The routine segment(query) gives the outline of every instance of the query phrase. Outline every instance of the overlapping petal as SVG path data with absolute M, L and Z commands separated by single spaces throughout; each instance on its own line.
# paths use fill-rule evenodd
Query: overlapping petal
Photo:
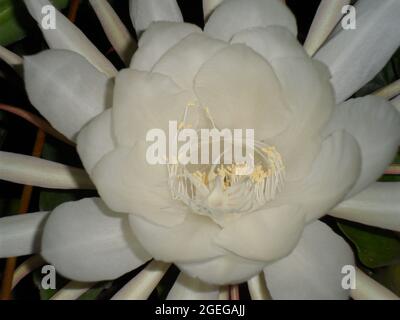
M 176 262 L 188 263 L 205 261 L 226 254 L 226 251 L 218 247 L 214 242 L 214 240 L 221 230 L 212 220 L 207 217 L 188 212 L 183 223 L 177 225 L 172 227 L 158 225 L 154 223 L 147 221 L 141 217 L 130 215 L 129 218 L 131 227 L 139 240 L 146 249 L 155 259 L 167 262 Z
M 400 116 L 395 108 L 383 98 L 372 96 L 368 96 L 363 98 L 349 100 L 336 108 L 332 118 L 325 131 L 325 135 L 337 130 L 345 130 L 354 136 L 360 146 L 362 158 L 362 164 L 361 175 L 347 197 L 348 198 L 363 190 L 380 177 L 393 160 L 400 144 Z
M 186 108 L 188 104 L 195 100 L 192 93 L 182 89 L 173 82 L 169 77 L 160 74 L 143 72 L 130 69 L 125 69 L 117 76 L 114 95 L 113 116 L 113 126 L 117 143 L 126 146 L 133 146 L 137 140 L 146 140 L 147 133 L 152 129 L 159 129 L 166 133 L 169 133 L 169 121 L 175 121 L 179 123 L 183 117 Z
M 172 199 L 169 188 L 168 179 L 168 171 L 166 165 L 159 164 L 153 165 L 149 164 L 146 158 L 148 144 L 139 141 L 134 148 L 118 148 L 104 157 L 97 165 L 92 172 L 93 180 L 102 198 L 112 210 L 119 212 L 135 214 L 159 225 L 173 226 L 182 223 L 186 215 L 187 209 L 182 203 Z
M 151 23 L 159 21 L 183 22 L 183 17 L 176 0 L 130 0 L 130 13 L 133 24 L 136 30 L 137 35 L 139 35 L 151 25 Z
M 74 140 L 79 132 L 85 124 L 109 107 L 111 103 L 113 85 L 112 80 L 92 66 L 87 60 L 78 54 L 70 51 L 60 50 L 48 50 L 34 56 L 25 57 L 24 64 L 25 85 L 31 102 L 48 121 L 58 130 L 69 138 Z
M 235 34 L 241 31 L 257 27 L 264 27 L 278 25 L 286 28 L 295 35 L 297 35 L 297 26 L 295 18 L 289 10 L 281 1 L 275 0 L 232 0 L 225 1 L 217 7 L 206 23 L 205 32 L 217 39 L 223 40 L 229 42 Z
M 80 131 L 77 141 L 77 150 L 79 154 L 86 171 L 90 174 L 96 165 L 105 155 L 114 150 L 116 146 L 112 128 L 112 118 L 111 120 L 112 112 L 109 108 L 94 119 Z
M 278 261 L 267 266 L 264 271 L 267 284 L 273 299 L 320 300 L 340 300 L 349 298 L 349 290 L 345 290 L 342 286 L 343 277 L 348 273 L 348 267 L 354 267 L 355 263 L 353 253 L 348 244 L 339 236 L 332 231 L 328 226 L 318 221 L 311 224 L 305 228 L 303 235 L 298 245 L 290 255 Z
M 42 255 L 49 262 L 53 264 L 58 272 L 68 278 L 79 281 L 88 282 L 114 279 L 142 265 L 151 258 L 138 243 L 128 225 L 127 218 L 117 214 L 108 209 L 100 199 L 86 199 L 76 202 L 66 203 L 53 210 L 44 227 L 42 242 Z
M 193 81 L 200 69 L 210 58 L 227 46 L 225 42 L 213 39 L 203 34 L 195 33 L 188 36 L 173 47 L 156 63 L 152 71 L 155 72 L 167 75 L 173 79 L 180 87 L 190 90 L 193 90 Z
M 288 109 L 279 83 L 273 70 L 266 60 L 243 44 L 235 44 L 220 51 L 203 65 L 196 77 L 194 83 L 195 91 L 201 105 L 207 108 L 217 128 L 222 129 L 226 128 L 243 129 L 254 129 L 256 140 L 275 136 L 284 130 L 288 125 Z
M 321 151 L 313 165 L 311 173 L 303 179 L 295 182 L 287 182 L 283 190 L 272 203 L 276 202 L 281 205 L 291 204 L 300 207 L 306 215 L 306 220 L 309 222 L 318 219 L 326 214 L 331 209 L 341 202 L 359 177 L 361 161 L 360 153 L 358 145 L 354 138 L 349 134 L 339 131 L 334 133 L 323 142 Z
M 282 206 L 248 214 L 243 217 L 238 219 L 227 226 L 219 233 L 215 241 L 220 246 L 244 258 L 266 262 L 275 260 L 283 257 L 289 254 L 296 245 L 303 231 L 304 225 L 304 214 L 300 213 L 298 208 L 287 206 Z
M 192 263 L 177 263 L 178 267 L 192 277 L 211 284 L 220 285 L 237 284 L 242 283 L 261 272 L 266 265 L 266 263 L 264 262 L 248 260 L 235 255 L 226 255 L 205 261 Z
M 200 28 L 192 24 L 172 22 L 155 22 L 146 30 L 140 39 L 138 44 L 139 48 L 133 57 L 130 68 L 142 71 L 150 71 L 158 60 L 170 49 L 180 42 L 181 40 L 194 33 L 201 33 L 202 31 Z

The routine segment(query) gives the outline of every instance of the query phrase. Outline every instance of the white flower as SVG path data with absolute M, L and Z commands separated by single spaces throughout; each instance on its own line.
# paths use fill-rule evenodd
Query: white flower
M 349 293 L 341 287 L 341 267 L 354 264 L 353 252 L 340 237 L 318 219 L 331 212 L 339 216 L 365 223 L 394 229 L 399 228 L 399 214 L 381 212 L 378 218 L 356 202 L 382 174 L 393 159 L 400 142 L 400 117 L 396 109 L 383 98 L 371 96 L 342 102 L 363 85 L 384 65 L 399 44 L 398 38 L 382 48 L 376 63 L 365 63 L 372 50 L 367 41 L 371 28 L 369 16 L 385 25 L 373 35 L 393 37 L 392 21 L 381 20 L 382 16 L 400 14 L 400 2 L 392 1 L 377 9 L 376 1 L 360 0 L 361 17 L 358 30 L 346 33 L 340 31 L 316 54 L 319 61 L 311 58 L 297 41 L 297 29 L 294 17 L 282 2 L 277 0 L 225 1 L 218 5 L 209 18 L 204 30 L 183 21 L 175 1 L 132 0 L 132 15 L 137 32 L 141 34 L 139 46 L 129 67 L 117 73 L 96 49 L 88 45 L 78 30 L 71 28 L 60 14 L 58 20 L 62 28 L 44 33 L 52 49 L 25 59 L 25 76 L 27 91 L 32 102 L 54 127 L 71 139 L 76 140 L 82 162 L 102 198 L 63 204 L 51 213 L 36 213 L 27 218 L 11 218 L 0 224 L 0 238 L 4 245 L 0 252 L 2 256 L 32 253 L 32 240 L 45 219 L 40 252 L 62 275 L 78 281 L 98 281 L 116 278 L 152 259 L 177 265 L 183 273 L 174 288 L 175 298 L 195 278 L 211 285 L 234 284 L 247 281 L 264 271 L 273 298 L 315 298 L 332 299 L 347 298 Z M 205 126 L 235 129 L 255 129 L 259 176 L 237 178 L 225 167 L 224 181 L 213 166 L 189 169 L 183 178 L 163 165 L 150 165 L 146 160 L 146 133 L 153 128 L 167 129 L 170 121 L 181 121 L 185 113 L 184 123 L 199 129 Z M 365 46 L 362 56 L 355 47 L 343 51 L 332 48 L 345 48 L 342 42 L 354 39 Z M 38 20 L 38 8 L 48 1 L 25 0 L 32 14 Z M 359 78 L 359 65 L 372 67 Z M 14 236 L 11 231 L 26 227 L 24 235 Z M 3 179 L 21 182 L 12 175 L 1 174 Z M 381 198 L 376 196 L 375 205 L 380 209 Z M 349 206 L 358 207 L 354 215 Z M 207 289 L 215 295 L 215 286 Z M 44 178 L 38 185 L 47 186 Z

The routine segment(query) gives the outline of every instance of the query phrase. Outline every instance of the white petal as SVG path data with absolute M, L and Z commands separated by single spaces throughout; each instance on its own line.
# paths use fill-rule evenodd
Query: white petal
M 217 300 L 219 295 L 219 290 L 218 286 L 210 285 L 207 284 L 198 279 L 194 279 L 184 273 L 181 272 L 169 293 L 166 300 Z
M 77 141 L 77 149 L 86 171 L 90 174 L 93 169 L 96 165 L 105 155 L 113 150 L 116 146 L 113 135 L 112 128 L 111 109 L 108 109 L 94 119 L 80 131 Z
M 88 39 L 78 28 L 63 15 L 47 0 L 24 0 L 32 16 L 38 23 L 50 48 L 55 49 L 63 49 L 73 51 L 83 56 L 100 71 L 111 77 L 116 75 L 117 71 L 111 63 Z M 55 12 L 55 16 L 56 28 L 44 28 L 43 20 L 44 16 L 49 14 L 49 8 L 52 8 Z
M 387 182 L 383 183 L 376 182 L 360 193 L 339 204 L 337 207 L 330 211 L 330 214 L 336 217 L 390 230 L 394 230 L 400 232 L 400 183 L 395 182 L 391 183 Z
M 313 300 L 348 299 L 350 292 L 342 288 L 342 281 L 346 273 L 342 273 L 342 268 L 346 266 L 354 266 L 355 264 L 353 253 L 351 249 L 345 241 L 331 230 L 328 226 L 321 222 L 317 221 L 307 226 L 301 239 L 298 245 L 290 255 L 283 259 L 269 265 L 264 270 L 267 284 L 273 299 L 282 300 L 280 299 Z
M 185 23 L 165 22 L 155 22 L 145 31 L 139 41 L 139 47 L 132 60 L 130 68 L 142 71 L 150 71 L 158 60 L 171 48 L 180 42 L 184 38 L 193 33 L 201 33 L 202 31 L 200 28 L 194 25 Z
M 241 44 L 235 44 L 220 51 L 203 65 L 195 79 L 195 91 L 201 105 L 208 108 L 211 117 L 217 128 L 242 129 L 254 129 L 256 139 L 272 137 L 283 131 L 288 125 L 289 110 L 281 90 L 279 82 L 273 70 L 266 60 L 249 48 Z
M 283 90 L 283 94 L 292 113 L 291 126 L 280 135 L 274 138 L 273 142 L 281 153 L 287 168 L 287 179 L 293 181 L 298 180 L 306 176 L 310 171 L 313 163 L 320 149 L 320 134 L 322 129 L 329 120 L 334 108 L 334 98 L 333 91 L 328 78 L 326 72 L 318 66 L 310 58 L 281 58 L 272 60 L 271 64 L 279 80 Z M 297 142 L 302 140 L 302 144 Z M 292 70 L 296 70 L 295 74 Z
M 211 14 L 224 0 L 203 0 L 203 7 L 204 15 L 205 19 L 209 19 L 208 18 Z
M 400 14 L 400 2 L 397 0 L 378 1 L 374 0 L 362 0 L 357 2 L 356 6 L 357 18 L 357 25 L 355 30 L 345 30 L 339 25 L 337 31 L 329 41 L 317 53 L 315 57 L 328 65 L 332 74 L 332 82 L 335 90 L 337 103 L 341 103 L 352 95 L 372 79 L 384 66 L 398 48 L 400 44 L 400 38 L 398 35 L 398 18 Z
M 89 0 L 91 5 L 96 13 L 109 40 L 118 54 L 125 63 L 127 65 L 128 65 L 134 52 L 136 48 L 136 44 L 129 32 L 112 7 L 107 0 Z
M 81 201 L 65 203 L 54 210 L 45 224 L 42 241 L 42 255 L 49 262 L 53 264 L 58 272 L 68 278 L 78 281 L 89 282 L 115 279 L 147 262 L 151 257 L 142 249 L 129 228 L 126 218 L 119 215 L 109 210 L 100 199 L 85 199 Z
M 84 170 L 41 159 L 34 157 L 0 151 L 0 180 L 3 180 L 15 183 L 45 188 L 64 189 L 93 189 L 94 187 L 90 179 Z
M 156 63 L 152 71 L 155 72 L 167 75 L 173 79 L 180 87 L 190 90 L 193 89 L 193 80 L 203 65 L 218 52 L 225 48 L 228 45 L 224 42 L 213 39 L 203 34 L 194 33 L 188 36 L 173 47 Z
M 32 103 L 47 120 L 58 130 L 69 138 L 74 140 L 77 134 L 86 123 L 102 112 L 109 106 L 112 89 L 112 81 L 93 67 L 88 61 L 78 54 L 69 51 L 59 50 L 48 50 L 34 56 L 25 57 L 24 68 L 26 89 Z
M 21 57 L 14 53 L 10 51 L 6 48 L 2 46 L 0 46 L 0 59 L 4 60 L 5 62 L 11 66 L 17 66 L 22 64 L 23 63 L 23 59 Z
M 239 32 L 248 29 L 258 27 L 266 27 L 275 25 L 285 27 L 296 36 L 297 34 L 297 27 L 295 18 L 289 10 L 281 1 L 273 0 L 231 0 L 223 2 L 220 6 L 219 5 L 210 17 L 205 27 L 205 32 L 217 39 L 223 40 L 229 42 L 234 35 Z
M 361 149 L 362 163 L 362 168 L 360 177 L 348 196 L 349 197 L 356 194 L 364 189 L 374 182 L 383 174 L 385 169 L 391 164 L 397 152 L 400 141 L 400 116 L 392 105 L 382 98 L 371 96 L 350 100 L 337 107 L 331 120 L 326 129 L 327 134 L 337 130 L 344 130 L 353 135 L 357 141 Z
M 334 107 L 334 98 L 327 70 L 318 63 L 310 59 L 294 35 L 285 28 L 277 26 L 265 28 L 254 28 L 239 33 L 232 38 L 232 43 L 243 43 L 250 47 L 265 58 L 271 65 L 280 82 L 283 94 L 292 113 L 292 125 L 280 135 L 271 141 L 278 149 L 284 159 L 287 170 L 286 175 L 288 180 L 297 180 L 307 175 L 319 151 L 321 142 L 318 136 L 321 128 L 326 124 Z M 300 144 L 296 141 L 304 141 Z M 298 139 L 293 139 L 294 135 Z
M 342 12 L 342 8 L 347 5 L 352 1 L 348 0 L 339 0 L 334 1 L 328 0 L 322 0 L 315 17 L 306 40 L 304 47 L 310 56 L 313 56 L 315 53 L 326 40 L 339 21 L 343 15 Z
M 279 204 L 284 205 L 290 204 L 296 206 L 300 206 L 304 211 L 307 216 L 307 221 L 315 220 L 327 214 L 329 210 L 336 206 L 345 196 L 353 186 L 360 173 L 361 160 L 359 148 L 357 143 L 351 135 L 343 132 L 336 132 L 323 142 L 322 149 L 313 166 L 312 171 L 309 176 L 302 180 L 294 182 L 287 182 L 281 194 L 278 195 L 275 201 Z
M 3 218 L 0 219 L 0 258 L 15 257 L 37 253 L 40 249 L 40 242 L 44 223 L 48 216 L 48 212 L 40 212 L 36 213 L 33 213 L 21 215 L 16 215 Z
M 130 12 L 131 18 L 137 34 L 139 35 L 151 25 L 151 23 L 160 21 L 179 22 L 183 22 L 183 17 L 176 0 L 130 0 Z
M 300 213 L 298 209 L 290 206 L 282 206 L 284 207 L 273 208 L 247 214 L 241 218 L 234 221 L 221 231 L 215 241 L 220 246 L 244 258 L 268 262 L 281 258 L 289 254 L 296 245 L 302 233 L 304 226 L 304 215 Z
M 93 180 L 102 198 L 113 211 L 134 214 L 140 216 L 149 221 L 160 225 L 169 226 L 173 226 L 182 223 L 187 212 L 187 207 L 177 200 L 173 200 L 170 191 L 168 181 L 168 170 L 166 165 L 153 165 L 149 164 L 146 158 L 146 153 L 147 145 L 143 143 L 139 142 L 134 148 L 118 148 L 103 158 L 97 165 L 92 173 Z
M 396 108 L 399 113 L 400 113 L 400 94 L 399 96 L 391 100 L 390 103 Z
M 233 37 L 231 42 L 232 44 L 239 43 L 245 44 L 264 57 L 267 61 L 271 62 L 275 59 L 284 58 L 308 58 L 307 54 L 294 35 L 286 28 L 279 26 L 270 26 L 268 27 L 259 27 L 245 30 L 238 33 Z
M 166 262 L 194 262 L 208 260 L 223 255 L 225 251 L 216 246 L 213 241 L 220 231 L 219 227 L 207 217 L 202 216 L 192 213 L 188 213 L 184 222 L 173 227 L 162 226 L 149 222 L 142 218 L 131 215 L 129 216 L 131 228 L 143 246 L 155 259 Z
M 191 277 L 199 279 L 204 282 L 211 284 L 220 285 L 237 284 L 245 282 L 256 275 L 260 273 L 266 264 L 263 262 L 253 261 L 245 259 L 232 255 L 227 255 L 206 261 L 194 263 L 177 263 L 177 265 L 182 271 L 187 273 Z
M 113 117 L 112 115 L 115 135 L 118 144 L 125 146 L 133 146 L 137 140 L 145 140 L 150 129 L 160 129 L 168 133 L 169 121 L 173 121 L 180 122 L 185 112 L 186 106 L 195 99 L 193 94 L 178 87 L 169 77 L 155 73 L 148 73 L 129 69 L 122 70 L 116 79 L 114 94 Z
M 329 80 L 329 75 L 326 69 L 322 64 L 310 59 L 294 35 L 285 28 L 277 26 L 265 28 L 254 28 L 239 33 L 232 38 L 232 43 L 244 43 L 261 55 L 270 63 L 280 82 L 283 94 L 292 113 L 292 125 L 280 135 L 271 141 L 278 149 L 284 159 L 287 170 L 286 175 L 288 180 L 297 180 L 307 175 L 320 149 L 321 142 L 319 138 L 320 130 L 327 122 L 334 107 L 334 96 Z M 293 139 L 294 135 L 298 139 Z M 299 145 L 298 141 L 303 141 Z

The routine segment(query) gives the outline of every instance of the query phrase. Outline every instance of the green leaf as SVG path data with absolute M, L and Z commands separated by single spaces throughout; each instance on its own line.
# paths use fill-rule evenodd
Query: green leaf
M 4 199 L 0 199 L 0 217 L 4 216 L 5 215 L 17 214 L 20 208 L 20 199 L 6 198 Z
M 347 238 L 354 244 L 357 250 L 358 256 L 362 264 L 369 268 L 377 268 L 396 264 L 400 262 L 400 241 L 394 232 L 353 223 L 349 222 L 340 222 L 338 225 Z
M 26 22 L 29 21 L 29 14 L 26 9 L 22 0 L 0 0 L 0 45 L 6 46 L 11 44 L 24 38 L 26 34 L 26 28 L 27 30 Z M 52 0 L 53 4 L 58 8 L 61 9 L 65 8 L 68 4 L 69 0 Z
M 375 273 L 373 277 L 379 282 L 388 288 L 392 291 L 397 295 L 400 296 L 400 264 L 380 269 Z
M 78 300 L 97 300 L 100 295 L 103 291 L 104 290 L 110 287 L 112 283 L 110 282 L 103 282 L 97 284 L 92 288 L 82 295 Z

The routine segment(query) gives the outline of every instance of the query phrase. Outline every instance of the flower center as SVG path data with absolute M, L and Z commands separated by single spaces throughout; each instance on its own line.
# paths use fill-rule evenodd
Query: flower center
M 275 147 L 254 140 L 240 139 L 236 137 L 231 145 L 223 148 L 223 152 L 218 153 L 218 157 L 211 156 L 209 164 L 192 164 L 183 164 L 178 161 L 168 165 L 169 185 L 173 199 L 181 201 L 190 207 L 197 214 L 208 216 L 221 226 L 238 217 L 256 210 L 275 198 L 282 189 L 285 181 L 285 167 L 281 155 Z M 236 162 L 231 152 L 239 145 L 240 151 L 250 151 L 252 156 L 245 161 Z M 218 144 L 218 150 L 226 141 L 221 142 L 211 139 L 200 143 L 199 149 L 214 150 L 214 145 Z M 215 128 L 214 123 L 208 110 L 205 109 L 206 115 L 211 123 L 211 127 Z M 185 114 L 182 128 L 193 127 L 186 122 L 187 112 Z M 203 151 L 198 150 L 199 154 Z M 180 155 L 178 152 L 178 160 Z
M 168 164 L 169 184 L 173 199 L 182 201 L 192 209 L 195 213 L 208 216 L 221 226 L 242 215 L 256 210 L 275 198 L 282 189 L 285 181 L 285 169 L 282 158 L 276 148 L 257 143 L 255 149 L 255 165 L 232 163 L 234 164 L 214 164 L 206 165 L 202 164 L 194 165 Z

